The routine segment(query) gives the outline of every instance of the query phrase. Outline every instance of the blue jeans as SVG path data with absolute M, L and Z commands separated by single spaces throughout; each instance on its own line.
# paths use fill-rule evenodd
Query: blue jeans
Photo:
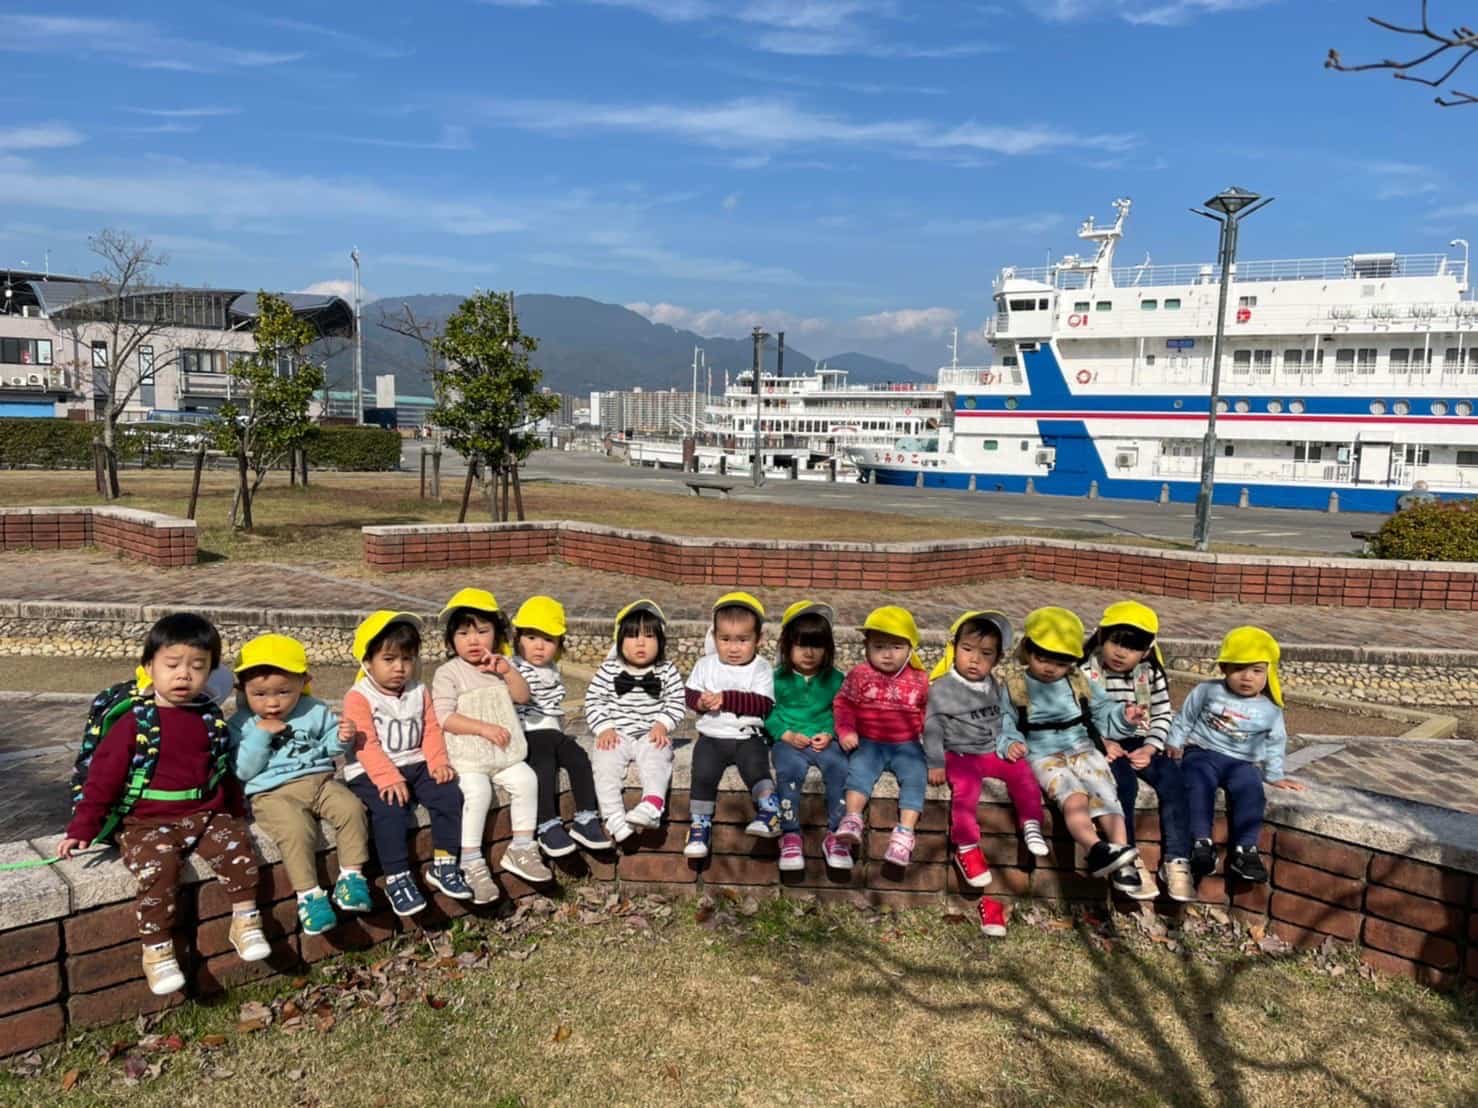
M 820 770 L 824 786 L 828 828 L 834 832 L 845 810 L 845 790 L 848 778 L 849 761 L 846 753 L 834 739 L 822 750 L 798 749 L 783 741 L 776 741 L 771 750 L 779 800 L 782 830 L 787 833 L 800 831 L 799 812 L 800 793 L 810 767 L 814 766 Z
M 927 781 L 927 761 L 921 744 L 916 741 L 901 743 L 879 743 L 861 737 L 858 747 L 851 754 L 846 784 L 847 792 L 858 792 L 870 797 L 878 779 L 885 770 L 892 772 L 898 784 L 900 810 L 922 812 Z
M 1185 784 L 1180 763 L 1157 751 L 1144 769 L 1136 771 L 1125 757 L 1109 762 L 1120 801 L 1125 813 L 1127 840 L 1132 846 L 1135 842 L 1134 814 L 1139 780 L 1145 780 L 1157 794 L 1164 859 L 1189 859 L 1191 845 Z M 1126 752 L 1137 750 L 1145 744 L 1142 739 L 1117 740 Z
M 1204 748 L 1187 746 L 1182 761 L 1182 775 L 1185 783 L 1191 833 L 1196 839 L 1211 838 L 1216 789 L 1221 786 L 1226 792 L 1230 844 L 1251 848 L 1257 844 L 1265 812 L 1265 796 L 1261 766 Z

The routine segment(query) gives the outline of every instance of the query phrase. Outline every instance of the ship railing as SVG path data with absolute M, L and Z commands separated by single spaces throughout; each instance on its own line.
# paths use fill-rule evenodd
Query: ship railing
M 1396 277 L 1424 278 L 1450 276 L 1462 285 L 1467 285 L 1466 262 L 1442 253 L 1401 255 L 1388 254 L 1299 259 L 1252 260 L 1235 263 L 1232 270 L 1234 282 L 1304 280 L 1370 279 L 1381 280 Z M 1187 286 L 1220 282 L 1220 267 L 1207 263 L 1114 267 L 1111 284 L 1118 287 Z M 1065 290 L 1080 289 L 1090 286 L 1093 272 L 1087 269 L 1063 269 L 1057 266 L 1003 268 L 995 283 L 997 289 L 1008 279 L 1036 282 Z

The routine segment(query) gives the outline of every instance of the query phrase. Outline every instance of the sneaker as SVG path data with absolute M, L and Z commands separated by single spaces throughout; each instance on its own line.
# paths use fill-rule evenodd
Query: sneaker
M 988 896 L 982 896 L 979 903 L 980 929 L 986 935 L 992 937 L 1003 937 L 1007 934 L 1006 915 L 1003 905 L 997 900 Z
M 852 870 L 854 861 L 850 847 L 835 834 L 829 833 L 825 838 L 823 848 L 825 863 L 830 868 L 840 870 Z
M 406 917 L 421 912 L 426 906 L 426 901 L 410 872 L 403 872 L 385 877 L 385 890 L 393 911 L 398 916 Z
M 782 832 L 780 818 L 778 811 L 771 813 L 760 811 L 750 823 L 745 828 L 746 833 L 752 836 L 769 839 L 781 837 Z
M 1087 855 L 1085 868 L 1093 877 L 1104 877 L 1132 864 L 1137 856 L 1137 849 L 1126 845 L 1114 844 L 1101 840 L 1091 847 Z
M 889 843 L 884 855 L 884 862 L 899 867 L 907 867 L 910 862 L 916 839 L 915 832 L 901 827 L 896 827 L 890 836 Z
M 142 965 L 145 979 L 152 994 L 162 996 L 181 990 L 186 984 L 174 951 L 173 941 L 156 946 L 144 945 L 142 951 Z
M 372 904 L 369 884 L 359 872 L 342 873 L 334 886 L 332 897 L 334 905 L 343 910 L 354 912 L 368 912 L 372 910 Z
M 525 844 L 511 843 L 505 851 L 500 863 L 502 869 L 532 883 L 542 883 L 551 881 L 554 876 L 540 858 L 538 849 L 533 843 Z
M 495 881 L 487 862 L 481 858 L 462 866 L 462 875 L 472 894 L 472 904 L 483 905 L 496 901 L 501 895 L 501 891 Z
M 574 853 L 578 848 L 575 842 L 566 831 L 562 824 L 554 823 L 538 834 L 538 846 L 547 857 L 554 858 L 566 856 Z
M 592 816 L 574 821 L 569 828 L 569 835 L 574 841 L 590 850 L 600 851 L 610 849 L 612 842 L 596 817 Z
M 854 813 L 847 813 L 841 820 L 835 832 L 835 837 L 843 843 L 852 846 L 860 844 L 865 832 L 865 826 L 860 814 Z
M 455 858 L 446 857 L 434 860 L 425 873 L 425 882 L 452 899 L 469 900 L 473 898 L 473 891 L 467 884 Z
M 1195 886 L 1191 873 L 1191 864 L 1185 859 L 1172 859 L 1161 862 L 1160 877 L 1165 884 L 1168 895 L 1172 900 L 1179 902 L 1194 902 L 1197 898 Z
M 992 879 L 989 864 L 979 847 L 975 846 L 957 847 L 954 856 L 955 863 L 965 883 L 971 887 L 983 888 L 989 885 Z
M 338 922 L 327 894 L 322 891 L 318 891 L 298 900 L 297 913 L 302 932 L 307 935 L 321 934 L 333 928 Z
M 635 830 L 626 820 L 625 815 L 607 820 L 605 826 L 611 840 L 615 844 L 623 843 L 634 835 Z
M 1049 844 L 1043 835 L 1040 822 L 1035 820 L 1023 821 L 1021 830 L 1024 841 L 1029 853 L 1038 857 L 1046 857 L 1050 851 Z
M 1269 879 L 1268 871 L 1261 860 L 1256 846 L 1244 847 L 1235 845 L 1231 850 L 1226 866 L 1227 873 L 1249 883 L 1258 884 L 1266 884 Z
M 797 832 L 789 832 L 781 835 L 778 869 L 784 872 L 804 871 L 805 865 L 802 836 Z
M 1189 863 L 1193 881 L 1197 881 L 1213 872 L 1216 866 L 1216 851 L 1210 839 L 1200 839 L 1194 842 Z
M 1143 886 L 1138 868 L 1133 864 L 1123 867 L 1111 873 L 1110 882 L 1113 889 L 1135 899 L 1143 899 Z
M 1142 857 L 1136 857 L 1132 871 L 1138 878 L 1138 884 L 1122 884 L 1115 880 L 1115 887 L 1120 889 L 1132 898 L 1145 901 L 1157 899 L 1160 891 L 1154 876 L 1146 866 Z M 1131 873 L 1130 867 L 1117 871 L 1114 876 L 1116 880 L 1121 874 Z
M 710 851 L 711 823 L 694 821 L 690 826 L 683 850 L 684 857 L 700 859 L 708 856 Z
M 251 962 L 264 960 L 271 955 L 271 949 L 262 930 L 262 917 L 260 912 L 254 909 L 250 912 L 243 914 L 233 913 L 228 935 L 229 940 L 238 955 L 245 961 Z
M 649 801 L 643 800 L 627 812 L 626 817 L 629 824 L 638 829 L 656 828 L 660 824 L 663 810 Z

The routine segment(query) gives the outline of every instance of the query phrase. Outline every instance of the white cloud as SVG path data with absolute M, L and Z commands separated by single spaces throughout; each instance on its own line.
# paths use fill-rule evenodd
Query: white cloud
M 65 124 L 52 123 L 6 128 L 0 128 L 0 152 L 62 148 L 78 145 L 84 141 L 83 135 Z
M 955 310 L 941 307 L 931 307 L 920 309 L 902 309 L 880 312 L 860 317 L 851 322 L 855 333 L 866 338 L 879 338 L 906 335 L 942 335 L 956 325 L 959 316 Z
M 729 337 L 748 336 L 756 325 L 771 331 L 785 330 L 789 335 L 821 333 L 834 325 L 829 319 L 800 317 L 778 310 L 749 310 L 693 309 L 669 303 L 634 302 L 625 305 L 628 309 L 646 317 L 654 323 L 663 324 L 682 330 L 688 330 L 704 336 Z
M 736 210 L 739 205 L 740 199 L 740 194 L 736 192 L 726 195 L 720 204 L 725 212 L 732 212 Z
M 409 56 L 410 51 L 387 45 L 384 41 L 355 34 L 336 28 L 299 20 L 284 18 L 273 18 L 265 21 L 269 26 L 298 35 L 308 35 L 327 39 L 336 46 L 351 50 L 370 58 L 383 59 L 393 59 Z
M 130 107 L 124 110 L 137 114 L 171 120 L 183 120 L 230 116 L 240 114 L 241 109 L 234 107 L 193 107 L 164 109 Z
M 544 250 L 530 256 L 529 261 L 554 267 L 596 269 L 640 273 L 647 278 L 656 277 L 724 283 L 730 282 L 795 286 L 803 282 L 800 275 L 785 267 L 759 265 L 742 259 L 709 256 L 693 257 L 681 254 L 658 244 L 652 235 L 622 230 L 594 231 L 583 237 L 584 250 L 577 254 L 562 250 Z
M 467 128 L 457 125 L 447 124 L 442 126 L 438 139 L 426 141 L 380 137 L 357 137 L 345 135 L 334 135 L 336 139 L 353 144 L 406 149 L 455 151 L 465 151 L 474 149 Z
M 1247 10 L 1274 3 L 1280 0 L 1046 0 L 1046 3 L 1032 3 L 1030 8 L 1050 20 L 1066 22 L 1094 18 L 1115 18 L 1134 25 L 1171 26 L 1184 24 L 1199 16 Z
M 251 69 L 299 61 L 306 55 L 297 51 L 260 51 L 177 37 L 161 31 L 156 25 L 143 21 L 90 17 L 6 14 L 4 35 L 0 37 L 0 51 L 61 54 L 73 63 L 80 57 L 97 56 L 114 59 L 132 67 L 190 72 L 215 72 L 231 69 Z
M 301 293 L 317 295 L 338 296 L 345 300 L 352 306 L 354 293 L 353 281 L 349 279 L 325 279 L 310 284 L 296 291 Z M 380 297 L 361 286 L 361 305 L 368 304 L 381 298 Z

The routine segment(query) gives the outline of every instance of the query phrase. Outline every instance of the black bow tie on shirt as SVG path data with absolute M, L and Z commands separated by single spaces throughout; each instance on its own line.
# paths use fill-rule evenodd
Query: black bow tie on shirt
M 623 696 L 637 688 L 643 689 L 653 699 L 661 698 L 662 686 L 660 679 L 654 672 L 649 672 L 638 678 L 624 671 L 616 674 L 613 681 L 615 691 L 618 696 Z

